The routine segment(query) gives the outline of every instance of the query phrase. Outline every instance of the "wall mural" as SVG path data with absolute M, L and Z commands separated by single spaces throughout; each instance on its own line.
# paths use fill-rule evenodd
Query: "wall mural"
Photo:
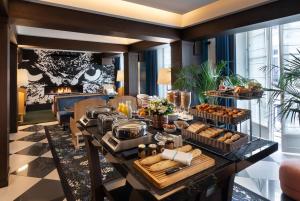
M 98 54 L 87 52 L 75 52 L 59 51 L 39 49 L 31 50 L 33 49 L 22 49 L 22 60 L 19 64 L 19 69 L 26 69 L 28 72 L 28 79 L 29 83 L 27 87 L 27 104 L 41 104 L 50 102 L 52 99 L 52 95 L 44 95 L 44 86 L 66 86 L 83 85 L 83 93 L 93 93 L 100 92 L 102 84 L 113 84 L 115 79 L 115 69 L 114 65 L 101 65 L 101 59 Z

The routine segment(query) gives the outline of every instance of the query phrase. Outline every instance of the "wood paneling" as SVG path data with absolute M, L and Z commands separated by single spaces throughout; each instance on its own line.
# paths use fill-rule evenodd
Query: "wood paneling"
M 83 41 L 72 40 L 60 39 L 53 38 L 37 37 L 32 36 L 18 35 L 18 45 L 23 45 L 31 47 L 41 48 L 54 49 L 73 50 L 84 51 L 105 52 L 127 52 L 127 48 L 128 49 L 126 45 L 113 44 L 107 43 L 102 43 Z
M 220 34 L 229 34 L 257 29 L 266 27 L 290 22 L 300 20 L 300 1 L 296 0 L 281 0 L 250 9 L 226 16 L 184 29 L 182 31 L 182 39 L 185 40 L 197 40 L 197 39 L 213 37 Z
M 0 16 L 2 16 L 7 17 L 8 15 L 8 0 L 0 0 Z
M 9 5 L 9 15 L 13 22 L 18 25 L 52 29 L 77 32 L 123 37 L 140 39 L 144 40 L 155 41 L 162 39 L 166 39 L 178 40 L 180 32 L 179 30 L 167 27 L 140 22 L 97 14 L 57 7 L 35 3 L 17 0 L 10 0 Z
M 18 112 L 18 101 L 17 82 L 17 59 L 18 52 L 17 45 L 10 43 L 10 114 L 10 133 L 15 133 L 17 132 Z
M 143 51 L 150 48 L 161 45 L 166 44 L 166 43 L 155 42 L 151 41 L 139 41 L 141 42 L 134 43 L 128 46 L 128 51 L 133 52 L 138 52 Z
M 130 52 L 124 54 L 124 91 L 125 95 L 133 95 L 133 96 L 137 95 L 138 91 L 138 53 Z
M 0 187 L 8 186 L 9 159 L 8 161 L 9 155 L 8 137 L 9 119 L 9 31 L 8 20 L 0 18 L 0 57 L 0 84 L 1 88 L 0 93 L 0 147 Z

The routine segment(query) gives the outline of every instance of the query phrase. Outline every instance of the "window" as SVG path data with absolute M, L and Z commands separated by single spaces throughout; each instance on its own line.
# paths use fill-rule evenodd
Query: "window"
M 164 46 L 160 46 L 157 50 L 158 68 L 158 72 L 160 68 L 170 68 L 171 66 L 171 50 L 170 45 L 162 45 Z M 171 88 L 168 84 L 168 86 L 164 85 L 159 85 L 158 88 L 158 96 L 161 97 L 166 97 L 167 93 L 167 90 Z
M 285 72 L 281 68 L 269 69 L 270 71 L 263 72 L 260 68 L 264 66 L 282 66 L 286 64 L 286 60 L 292 58 L 290 54 L 294 54 L 299 55 L 296 49 L 300 49 L 300 22 L 296 22 L 287 24 L 241 33 L 235 35 L 236 51 L 236 73 L 245 77 L 259 81 L 265 88 L 274 88 L 278 83 L 280 74 Z M 237 102 L 238 107 L 248 108 L 251 109 L 253 120 L 254 133 L 257 133 L 255 128 L 260 123 L 263 128 L 263 134 L 269 134 L 262 137 L 264 137 L 273 140 L 280 139 L 286 135 L 296 135 L 300 136 L 299 125 L 297 122 L 293 123 L 289 120 L 282 122 L 278 115 L 280 112 L 280 108 L 278 106 L 281 102 L 280 98 L 274 101 L 273 105 L 267 104 L 271 93 L 267 92 L 261 102 L 261 109 L 262 119 L 259 123 L 258 106 L 257 102 L 252 101 L 249 103 L 244 103 L 247 101 L 241 101 Z M 249 129 L 249 125 L 243 124 L 242 131 Z M 300 91 L 300 86 L 298 88 Z

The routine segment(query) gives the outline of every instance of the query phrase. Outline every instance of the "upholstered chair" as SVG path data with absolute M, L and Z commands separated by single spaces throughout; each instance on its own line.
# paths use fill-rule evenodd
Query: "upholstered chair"
M 72 135 L 72 140 L 75 147 L 77 148 L 80 146 L 84 145 L 84 143 L 81 135 L 81 131 L 77 128 L 76 124 L 79 119 L 85 114 L 88 107 L 101 106 L 105 106 L 106 104 L 106 100 L 99 98 L 90 98 L 78 102 L 74 104 L 74 117 L 70 119 L 70 127 Z

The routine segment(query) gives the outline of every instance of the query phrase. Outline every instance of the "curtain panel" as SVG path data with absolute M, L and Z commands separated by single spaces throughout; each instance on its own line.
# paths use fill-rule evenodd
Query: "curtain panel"
M 158 75 L 157 56 L 157 50 L 149 50 L 144 52 L 144 60 L 146 67 L 146 91 L 148 95 L 157 95 L 158 93 L 158 88 L 157 79 Z

